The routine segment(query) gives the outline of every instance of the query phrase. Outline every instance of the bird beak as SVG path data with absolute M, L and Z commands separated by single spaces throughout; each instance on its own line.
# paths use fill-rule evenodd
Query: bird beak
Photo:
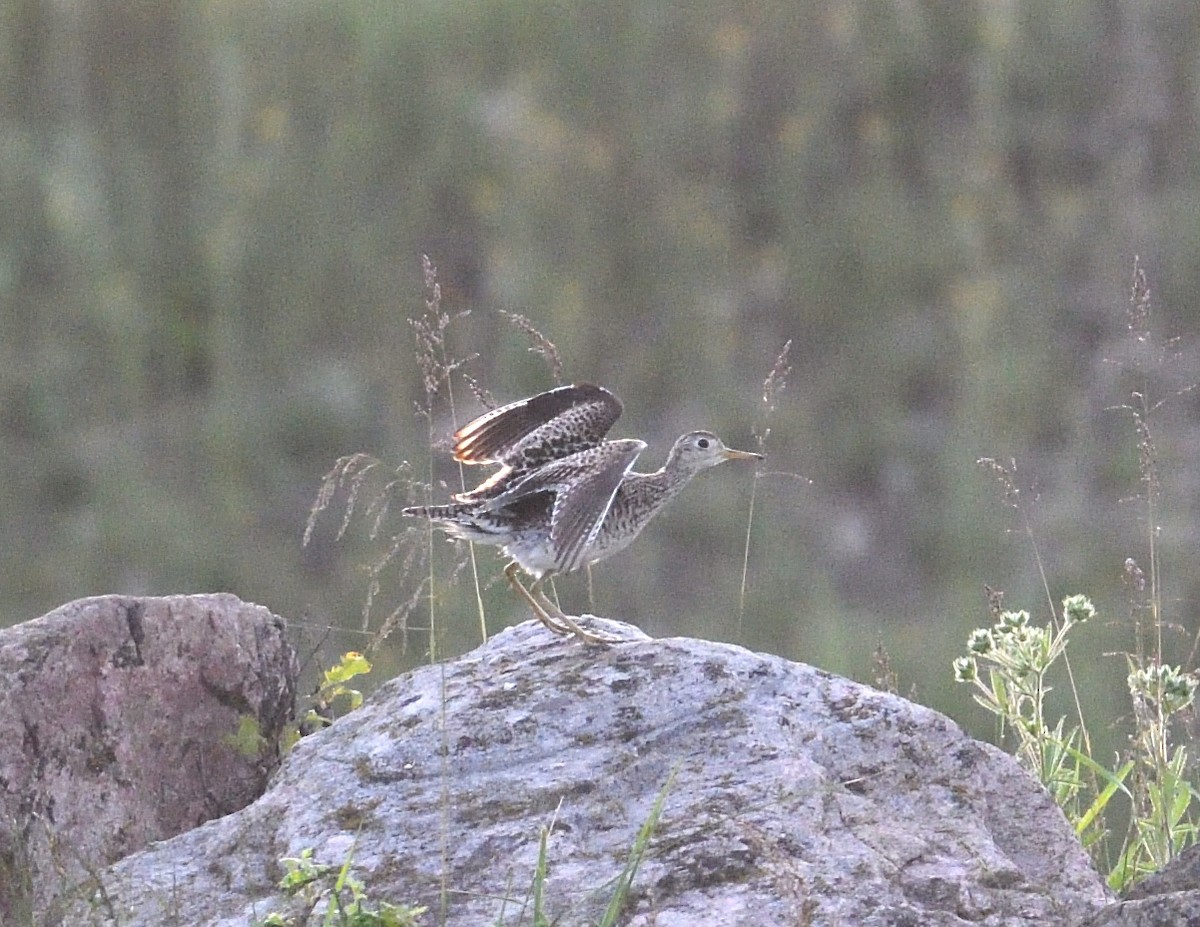
M 744 459 L 757 460 L 765 459 L 763 454 L 726 448 L 723 452 L 722 457 L 726 460 Z

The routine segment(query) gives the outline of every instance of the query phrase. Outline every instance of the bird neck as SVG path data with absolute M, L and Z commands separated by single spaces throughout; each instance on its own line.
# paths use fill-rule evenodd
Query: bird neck
M 664 502 L 679 493 L 695 474 L 677 466 L 675 458 L 669 458 L 664 466 L 651 473 L 631 473 L 624 484 L 631 492 L 645 500 L 655 502 Z

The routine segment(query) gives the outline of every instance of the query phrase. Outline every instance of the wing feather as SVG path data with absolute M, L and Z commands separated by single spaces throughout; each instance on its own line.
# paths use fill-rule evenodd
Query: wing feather
M 589 384 L 578 384 L 553 389 L 490 411 L 466 424 L 455 433 L 453 451 L 455 459 L 470 464 L 500 463 L 512 466 L 522 462 L 526 453 L 543 449 L 548 453 L 556 439 L 571 446 L 569 453 L 599 444 L 620 415 L 622 408 L 620 401 L 609 390 Z
M 551 518 L 551 542 L 555 552 L 558 572 L 569 572 L 582 565 L 585 553 L 594 541 L 610 509 L 618 489 L 646 444 L 636 438 L 610 441 L 574 454 L 544 466 L 518 481 L 486 503 L 489 509 L 499 509 L 536 493 L 553 492 L 555 497 Z

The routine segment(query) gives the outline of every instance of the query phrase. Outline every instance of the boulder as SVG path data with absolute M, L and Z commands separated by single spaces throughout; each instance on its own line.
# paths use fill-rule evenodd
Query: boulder
M 155 598 L 112 595 L 74 601 L 42 617 L 0 631 L 0 925 L 56 921 L 56 898 L 89 883 L 102 868 L 134 851 L 246 806 L 260 795 L 279 761 L 280 736 L 293 716 L 297 666 L 281 618 L 228 594 Z
M 1120 901 L 1107 907 L 1087 922 L 1087 927 L 1195 927 L 1200 924 L 1200 845 L 1193 845 L 1177 856 L 1160 871 L 1135 884 Z
M 242 810 L 131 855 L 101 874 L 97 891 L 77 902 L 65 922 L 146 927 L 170 924 L 248 927 L 277 912 L 292 924 L 321 923 L 322 881 L 292 899 L 281 894 L 282 860 L 311 852 L 314 863 L 348 868 L 370 901 L 427 907 L 419 924 L 469 926 L 534 924 L 533 911 L 561 927 L 596 924 L 613 898 L 634 847 L 645 849 L 617 923 L 636 926 L 853 925 L 857 927 L 1061 927 L 1094 915 L 1110 898 L 1066 820 L 1044 790 L 1004 753 L 970 738 L 955 723 L 930 709 L 810 667 L 727 644 L 687 639 L 651 640 L 627 624 L 588 618 L 590 628 L 628 640 L 605 648 L 553 637 L 533 621 L 508 629 L 459 659 L 421 668 L 384 684 L 362 707 L 296 745 L 261 798 Z

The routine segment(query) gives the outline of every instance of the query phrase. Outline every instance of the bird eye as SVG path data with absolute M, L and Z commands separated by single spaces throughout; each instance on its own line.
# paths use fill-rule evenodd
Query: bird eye
M 710 445 L 709 439 L 701 437 L 697 441 L 697 446 L 701 449 L 708 449 Z

